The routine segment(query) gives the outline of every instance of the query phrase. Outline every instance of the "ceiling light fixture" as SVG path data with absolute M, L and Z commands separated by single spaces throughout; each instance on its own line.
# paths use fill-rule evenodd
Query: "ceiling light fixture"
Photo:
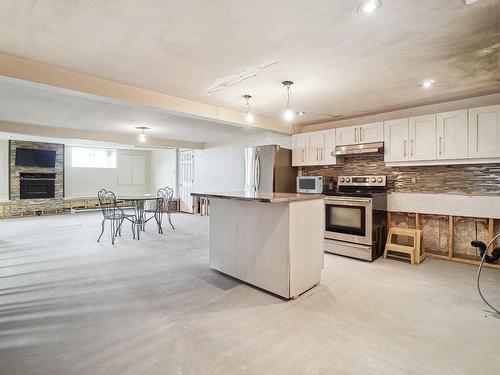
M 376 10 L 381 6 L 381 1 L 379 0 L 365 0 L 358 8 L 357 13 L 361 15 L 373 13 Z
M 300 111 L 295 113 L 299 116 L 304 116 L 306 112 L 302 111 Z
M 293 86 L 293 82 L 287 80 L 282 82 L 287 91 L 287 97 L 286 108 L 283 114 L 284 119 L 288 121 L 291 121 L 294 117 L 294 113 L 290 108 L 290 88 L 292 84 Z
M 146 141 L 146 136 L 145 131 L 149 129 L 149 128 L 144 126 L 135 127 L 138 131 L 139 129 L 138 140 L 143 143 Z
M 246 118 L 245 116 L 246 122 L 252 123 L 254 121 L 254 117 L 252 113 L 251 112 L 251 107 L 249 101 L 250 98 L 252 98 L 252 96 L 247 94 L 242 96 L 245 99 L 247 107 Z
M 422 87 L 425 88 L 430 88 L 434 85 L 435 81 L 432 79 L 427 79 L 422 82 Z

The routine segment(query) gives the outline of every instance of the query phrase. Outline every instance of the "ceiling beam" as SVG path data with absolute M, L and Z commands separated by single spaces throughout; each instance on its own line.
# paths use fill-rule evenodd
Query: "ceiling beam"
M 170 148 L 204 149 L 204 143 L 174 140 L 168 139 L 147 137 L 144 143 L 138 141 L 136 135 L 127 135 L 103 132 L 98 132 L 85 130 L 56 127 L 18 123 L 0 121 L 0 131 L 8 133 L 19 134 L 52 138 L 58 138 L 72 140 L 80 140 L 115 143 L 127 145 L 135 145 L 139 147 Z
M 256 115 L 254 122 L 250 124 L 245 121 L 245 113 L 189 100 L 127 85 L 120 83 L 78 73 L 4 54 L 0 54 L 0 75 L 47 85 L 79 92 L 155 108 L 183 116 L 208 120 L 240 127 L 252 127 L 285 134 L 292 134 L 292 125 Z

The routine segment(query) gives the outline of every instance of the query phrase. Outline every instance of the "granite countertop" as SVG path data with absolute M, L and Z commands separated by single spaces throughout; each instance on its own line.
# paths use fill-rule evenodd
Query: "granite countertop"
M 318 194 L 309 194 L 287 193 L 276 193 L 256 192 L 252 192 L 236 191 L 238 192 L 194 193 L 190 194 L 193 196 L 210 198 L 230 199 L 248 201 L 254 201 L 268 203 L 284 203 L 296 201 L 301 201 L 323 199 L 325 196 Z

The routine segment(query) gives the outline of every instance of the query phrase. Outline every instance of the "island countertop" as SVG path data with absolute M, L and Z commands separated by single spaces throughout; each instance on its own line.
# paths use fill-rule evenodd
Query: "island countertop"
M 288 193 L 251 192 L 238 191 L 236 192 L 225 192 L 203 193 L 191 193 L 192 196 L 209 198 L 228 199 L 248 201 L 254 201 L 268 203 L 284 203 L 298 201 L 302 201 L 322 199 L 325 197 L 319 194 L 310 194 Z

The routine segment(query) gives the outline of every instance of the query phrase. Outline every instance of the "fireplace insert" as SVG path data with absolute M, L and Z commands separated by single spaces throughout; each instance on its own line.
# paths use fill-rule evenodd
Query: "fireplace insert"
M 54 198 L 55 196 L 55 173 L 20 173 L 20 198 L 23 199 Z

